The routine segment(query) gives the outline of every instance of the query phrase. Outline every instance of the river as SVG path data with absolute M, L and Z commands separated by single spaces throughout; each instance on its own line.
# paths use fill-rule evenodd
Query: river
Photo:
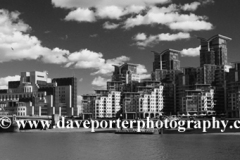
M 239 135 L 228 135 L 192 134 L 185 134 L 181 135 L 177 134 L 153 135 L 119 135 L 111 133 L 80 133 L 76 132 L 56 133 L 24 133 L 0 133 L 0 159 L 3 160 L 156 160 L 216 160 L 232 160 L 239 159 L 240 155 L 239 149 L 240 147 L 240 139 Z

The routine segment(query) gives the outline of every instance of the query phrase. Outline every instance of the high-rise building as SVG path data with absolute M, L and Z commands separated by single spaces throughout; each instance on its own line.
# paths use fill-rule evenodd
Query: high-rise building
M 193 90 L 185 90 L 185 95 L 182 99 L 182 113 L 185 114 L 206 114 L 211 114 L 215 113 L 214 108 L 214 91 L 213 89 L 205 90 L 200 89 L 197 89 Z
M 234 62 L 234 67 L 230 69 L 228 74 L 227 75 L 227 105 L 226 109 L 228 117 L 237 118 L 239 118 L 240 116 L 240 62 L 236 62 L 235 64 Z
M 77 78 L 75 77 L 68 77 L 64 78 L 54 78 L 51 83 L 55 83 L 57 87 L 55 88 L 54 99 L 54 104 L 56 111 L 57 114 L 69 116 L 72 115 L 74 115 L 74 112 L 76 112 L 77 106 Z
M 129 119 L 138 118 L 147 118 L 145 117 L 155 118 L 163 114 L 163 86 L 159 84 L 158 86 L 152 85 L 145 86 L 141 86 L 141 91 L 135 92 L 124 92 L 122 97 L 123 99 L 123 113 L 125 118 L 131 118 Z
M 83 99 L 82 102 L 83 108 L 83 112 L 84 118 L 108 118 L 112 118 L 116 117 L 117 112 L 121 109 L 120 102 L 121 96 L 121 92 L 117 91 L 98 90 L 95 90 L 95 94 L 92 94 L 82 95 Z
M 157 70 L 155 69 L 166 70 L 180 70 L 180 68 L 179 53 L 181 52 L 173 49 L 167 49 L 160 53 L 153 51 L 152 51 L 154 54 L 153 71 Z
M 221 65 L 226 65 L 228 64 L 227 55 L 227 41 L 230 40 L 231 40 L 231 38 L 218 34 L 219 35 L 212 36 L 212 37 L 208 39 L 202 38 L 199 37 L 201 45 L 200 54 L 200 65 L 202 68 L 204 64 Z
M 140 77 L 137 73 L 137 64 L 127 63 L 125 63 L 120 66 L 116 66 L 115 64 L 114 68 L 115 67 L 112 77 L 112 81 L 120 81 L 125 83 L 126 84 L 131 83 L 129 82 L 135 81 L 140 82 Z

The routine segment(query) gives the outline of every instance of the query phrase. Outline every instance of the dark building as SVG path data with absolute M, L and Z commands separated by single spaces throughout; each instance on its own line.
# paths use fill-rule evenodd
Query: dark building
M 213 36 L 207 40 L 207 39 L 199 37 L 201 45 L 200 54 L 200 64 L 201 68 L 204 64 L 221 65 L 226 65 L 228 64 L 227 57 L 227 40 L 231 40 L 231 38 L 221 35 L 218 34 L 218 35 Z
M 171 49 L 167 49 L 160 53 L 153 51 L 152 51 L 154 54 L 153 71 L 157 70 L 155 69 L 166 70 L 180 70 L 180 66 L 179 55 L 180 51 L 175 50 Z
M 57 85 L 58 87 L 63 86 L 71 86 L 72 93 L 71 104 L 72 102 L 71 106 L 74 108 L 78 107 L 77 106 L 77 78 L 75 77 L 68 77 L 64 78 L 56 78 L 52 79 L 52 83 L 57 83 Z M 58 96 L 55 96 L 55 103 L 59 103 L 57 102 L 62 100 L 58 99 Z M 48 89 L 50 93 L 51 90 L 52 89 Z

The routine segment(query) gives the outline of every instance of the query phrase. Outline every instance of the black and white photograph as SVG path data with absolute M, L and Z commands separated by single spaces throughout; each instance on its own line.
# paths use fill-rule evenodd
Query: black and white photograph
M 240 0 L 235 0 L 0 0 L 0 160 L 238 160 L 240 155 L 240 83 Z

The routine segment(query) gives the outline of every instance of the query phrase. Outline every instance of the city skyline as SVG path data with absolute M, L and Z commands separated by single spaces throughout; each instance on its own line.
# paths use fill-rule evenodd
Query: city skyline
M 180 51 L 182 55 L 180 57 L 181 67 L 191 66 L 196 67 L 200 66 L 199 53 L 195 48 L 199 48 L 200 43 L 197 37 L 202 37 L 207 39 L 214 35 L 219 34 L 233 38 L 228 44 L 228 62 L 237 61 L 240 57 L 237 53 L 239 47 L 237 44 L 240 40 L 237 34 L 240 24 L 233 19 L 234 10 L 237 12 L 237 0 L 231 2 L 215 1 L 208 0 L 202 1 L 184 1 L 174 0 L 171 2 L 167 0 L 154 0 L 148 1 L 142 0 L 131 2 L 132 1 L 117 3 L 118 2 L 107 3 L 103 2 L 88 4 L 86 0 L 77 3 L 73 0 L 62 3 L 56 0 L 43 2 L 39 1 L 32 2 L 27 0 L 18 2 L 2 0 L 0 30 L 1 36 L 0 53 L 1 57 L 0 64 L 0 88 L 6 87 L 6 81 L 17 80 L 18 74 L 22 71 L 31 71 L 35 70 L 44 71 L 49 71 L 49 78 L 77 76 L 78 80 L 78 95 L 89 93 L 106 85 L 106 80 L 110 79 L 113 69 L 112 65 L 127 62 L 139 64 L 139 72 L 143 77 L 147 77 L 152 71 L 152 64 L 154 57 L 152 51 L 161 52 L 169 48 L 175 49 Z M 161 4 L 156 5 L 157 2 L 161 2 Z M 83 8 L 74 8 L 73 4 L 77 7 Z M 224 12 L 219 12 L 219 10 L 224 10 Z M 165 14 L 165 18 L 160 16 Z

